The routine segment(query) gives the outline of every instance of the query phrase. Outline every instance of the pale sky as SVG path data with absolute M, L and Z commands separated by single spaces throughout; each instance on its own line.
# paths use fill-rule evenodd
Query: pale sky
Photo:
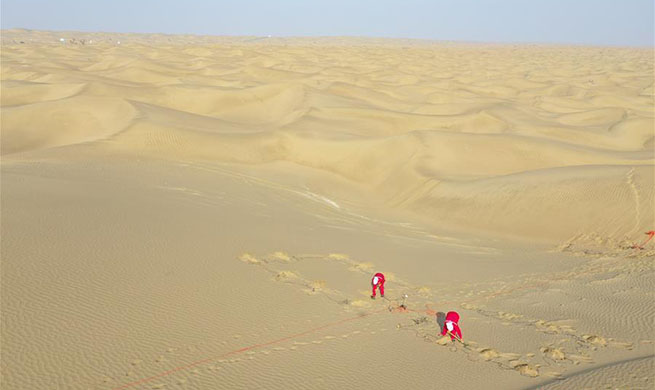
M 29 29 L 122 32 L 152 32 L 174 34 L 285 36 L 355 36 L 413 38 L 465 41 L 559 43 L 632 46 L 654 46 L 654 0 L 276 0 L 103 0 L 0 0 L 1 29 L 21 27 Z

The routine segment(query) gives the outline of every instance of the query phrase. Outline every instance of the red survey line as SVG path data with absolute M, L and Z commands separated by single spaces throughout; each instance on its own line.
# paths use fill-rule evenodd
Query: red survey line
M 126 389 L 149 382 L 155 379 L 167 376 L 173 373 L 188 369 L 217 359 L 244 352 L 250 350 L 283 342 L 321 330 L 329 327 L 359 319 L 388 310 L 387 308 L 359 315 L 355 317 L 351 317 L 330 323 L 299 333 L 272 341 L 260 344 L 256 344 L 231 351 L 219 356 L 208 358 L 173 368 L 155 375 L 122 385 L 113 389 L 114 390 L 121 390 Z
M 126 389 L 149 382 L 155 379 L 170 375 L 170 374 L 191 368 L 214 360 L 258 348 L 283 342 L 333 326 L 363 318 L 388 310 L 389 309 L 385 308 L 379 310 L 344 319 L 330 323 L 299 333 L 272 341 L 260 344 L 256 344 L 228 352 L 222 355 L 197 361 L 184 365 L 173 368 L 155 375 L 122 385 L 112 390 L 121 390 Z M 554 279 L 549 281 L 539 282 L 528 285 L 518 286 L 514 288 L 494 292 L 494 293 L 463 301 L 464 303 L 469 302 L 474 302 L 481 299 L 489 299 L 494 298 L 500 295 L 508 294 L 527 289 L 538 287 L 544 287 L 559 279 Z M 405 312 L 424 313 L 430 315 L 434 314 L 435 310 L 428 307 L 423 310 L 417 310 L 405 308 Z M 650 231 L 645 234 L 650 235 L 641 246 L 642 247 L 655 235 L 655 231 Z M 446 304 L 457 303 L 456 301 L 441 301 L 432 304 Z M 463 302 L 459 301 L 460 305 Z

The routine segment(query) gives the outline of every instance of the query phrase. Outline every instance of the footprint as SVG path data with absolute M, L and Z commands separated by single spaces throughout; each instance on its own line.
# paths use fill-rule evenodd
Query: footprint
M 248 253 L 243 253 L 243 254 L 239 256 L 239 260 L 246 263 L 251 264 L 261 264 L 261 261 L 259 260 L 255 257 Z
M 611 347 L 620 348 L 628 350 L 632 350 L 634 346 L 632 343 L 626 342 L 610 341 L 609 344 Z
M 546 347 L 542 347 L 540 350 L 544 356 L 552 360 L 559 361 L 566 360 L 567 358 L 566 354 L 560 348 Z
M 587 342 L 591 344 L 603 346 L 607 346 L 608 343 L 606 339 L 600 336 L 592 335 L 583 335 L 582 338 Z
M 594 361 L 590 357 L 579 355 L 568 355 L 568 359 L 572 361 L 575 365 L 582 363 L 582 362 L 587 363 L 593 363 Z
M 350 260 L 349 256 L 345 254 L 333 253 L 330 254 L 326 257 L 331 260 L 340 260 L 338 261 Z
M 322 280 L 315 280 L 308 283 L 307 287 L 309 288 L 308 292 L 310 293 L 314 293 L 320 291 L 324 289 L 326 285 L 326 281 Z
M 443 336 L 436 341 L 436 343 L 443 346 L 450 345 L 452 344 L 452 340 L 447 336 Z
M 300 278 L 298 274 L 292 271 L 280 271 L 275 277 L 276 282 L 277 281 L 283 281 L 281 282 L 293 280 Z
M 504 359 L 509 360 L 507 361 L 515 360 L 519 359 L 521 355 L 516 353 L 499 353 L 499 356 Z
M 530 365 L 526 363 L 517 363 L 513 368 L 517 371 L 522 375 L 530 377 L 535 377 L 539 376 L 539 372 L 537 367 Z
M 271 260 L 275 261 L 284 262 L 290 262 L 292 258 L 286 253 L 284 252 L 278 251 L 268 256 Z
M 546 376 L 558 379 L 563 379 L 562 374 L 561 372 L 553 371 L 546 371 L 548 372 L 543 372 L 543 375 Z
M 137 359 L 131 361 L 131 365 L 135 366 L 141 364 L 143 360 Z
M 575 329 L 571 326 L 562 324 L 562 325 L 552 322 L 548 322 L 543 320 L 539 320 L 534 323 L 538 331 L 551 334 L 558 334 L 562 333 L 573 334 L 575 333 Z
M 511 321 L 512 320 L 523 318 L 523 315 L 516 314 L 512 313 L 508 313 L 504 312 L 500 311 L 502 312 L 498 312 L 498 317 L 502 319 L 509 320 Z
M 478 351 L 481 358 L 482 358 L 487 361 L 494 359 L 499 357 L 499 353 L 496 350 L 488 348 L 483 348 Z

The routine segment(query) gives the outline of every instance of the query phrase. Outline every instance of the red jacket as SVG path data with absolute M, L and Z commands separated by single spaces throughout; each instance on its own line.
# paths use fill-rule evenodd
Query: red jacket
M 448 323 L 452 323 L 453 329 L 450 334 L 452 334 L 451 339 L 455 338 L 456 335 L 460 339 L 462 339 L 462 335 L 458 323 L 460 317 L 458 313 L 453 311 L 449 311 L 446 316 L 444 326 L 441 334 L 445 336 L 448 332 Z
M 383 274 L 381 273 L 376 273 L 372 279 L 371 282 L 373 285 L 373 279 L 376 277 L 380 278 L 377 285 L 384 285 L 385 281 L 385 278 Z

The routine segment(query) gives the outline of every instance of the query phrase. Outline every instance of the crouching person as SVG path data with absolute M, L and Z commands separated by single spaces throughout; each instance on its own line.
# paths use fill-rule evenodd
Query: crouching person
M 447 334 L 451 336 L 451 340 L 457 339 L 462 342 L 462 334 L 458 322 L 460 317 L 458 313 L 454 311 L 449 311 L 446 315 L 444 326 L 441 335 L 444 336 Z
M 384 297 L 384 288 L 385 278 L 383 274 L 381 273 L 376 273 L 373 277 L 371 281 L 372 287 L 372 293 L 371 298 L 375 300 L 376 294 L 376 289 L 379 289 L 381 297 L 385 298 Z

